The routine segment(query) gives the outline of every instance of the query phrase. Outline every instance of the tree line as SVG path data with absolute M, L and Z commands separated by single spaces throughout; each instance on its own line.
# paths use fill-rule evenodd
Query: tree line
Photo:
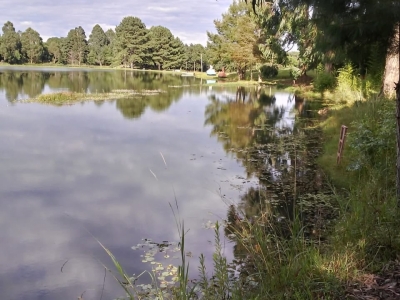
M 77 65 L 120 66 L 135 68 L 146 68 L 163 70 L 170 69 L 189 69 L 201 70 L 201 61 L 206 62 L 206 55 L 205 48 L 200 44 L 184 44 L 179 38 L 174 36 L 168 28 L 161 26 L 154 26 L 148 29 L 142 21 L 136 17 L 129 16 L 124 18 L 116 28 L 104 31 L 100 25 L 95 25 L 87 38 L 85 31 L 81 26 L 71 29 L 66 37 L 51 37 L 44 43 L 39 33 L 30 27 L 23 32 L 16 30 L 12 22 L 7 21 L 2 28 L 2 35 L 0 35 L 0 61 L 12 64 L 29 64 L 47 63 Z

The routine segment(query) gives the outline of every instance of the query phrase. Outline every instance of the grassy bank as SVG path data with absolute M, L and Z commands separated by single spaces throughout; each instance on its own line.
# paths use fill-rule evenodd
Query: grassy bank
M 339 194 L 338 201 L 341 213 L 329 241 L 332 255 L 348 252 L 352 254 L 353 267 L 355 276 L 349 277 L 353 283 L 358 281 L 362 283 L 366 276 L 378 272 L 395 261 L 400 250 L 400 241 L 398 231 L 400 222 L 395 193 L 395 169 L 396 163 L 394 101 L 379 99 L 373 99 L 363 102 L 356 102 L 349 106 L 344 106 L 335 110 L 331 110 L 329 118 L 322 125 L 325 134 L 324 153 L 319 159 L 319 163 L 323 168 Z M 336 155 L 338 144 L 338 139 L 341 125 L 347 125 L 349 132 L 342 163 L 337 167 L 336 163 Z M 381 276 L 391 282 L 388 268 Z M 379 289 L 386 290 L 375 283 L 370 291 L 375 291 Z

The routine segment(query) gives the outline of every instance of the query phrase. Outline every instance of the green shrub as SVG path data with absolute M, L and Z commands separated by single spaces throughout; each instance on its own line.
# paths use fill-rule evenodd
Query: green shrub
M 379 168 L 388 163 L 388 156 L 391 161 L 390 165 L 395 165 L 395 149 L 394 145 L 396 128 L 396 123 L 393 117 L 395 109 L 394 102 L 384 101 L 386 100 L 376 101 L 371 100 L 367 103 L 359 104 L 359 108 L 365 110 L 365 115 L 352 123 L 353 131 L 349 135 L 349 145 L 358 155 L 353 160 L 349 167 L 350 170 L 356 170 L 365 167 Z M 380 170 L 383 175 L 387 177 L 387 171 Z
M 333 75 L 329 73 L 323 72 L 324 73 L 319 73 L 317 77 L 315 78 L 314 83 L 314 89 L 319 92 L 323 92 L 327 90 L 331 90 L 335 88 L 336 84 L 336 79 Z
M 269 66 L 271 65 L 263 65 L 262 67 L 261 65 L 260 71 L 262 79 L 265 80 L 267 79 L 276 77 L 278 74 L 278 67 L 275 65 Z
M 290 74 L 293 79 L 296 80 L 297 80 L 298 76 L 299 78 L 301 74 L 301 70 L 300 69 L 296 67 L 292 67 L 290 70 Z

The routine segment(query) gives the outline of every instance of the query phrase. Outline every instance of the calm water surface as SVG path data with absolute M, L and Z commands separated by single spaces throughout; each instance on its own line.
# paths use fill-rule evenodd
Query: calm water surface
M 101 299 L 105 265 L 112 268 L 110 260 L 93 237 L 98 238 L 119 260 L 129 274 L 139 274 L 150 265 L 142 263 L 141 250 L 130 249 L 147 237 L 158 242 L 179 240 L 170 203 L 178 202 L 180 215 L 189 230 L 186 249 L 192 252 L 193 277 L 197 275 L 198 256 L 202 253 L 211 261 L 213 232 L 204 228 L 204 223 L 225 219 L 230 204 L 236 204 L 261 183 L 249 158 L 238 153 L 255 143 L 266 128 L 295 130 L 296 113 L 307 113 L 303 101 L 299 102 L 287 93 L 268 90 L 204 86 L 199 80 L 179 76 L 148 73 L 60 69 L 12 69 L 2 68 L 0 75 L 0 299 L 75 299 L 84 292 L 84 299 Z M 12 101 L 61 90 L 95 93 L 114 89 L 163 90 L 162 94 L 134 99 L 85 103 L 60 107 Z M 103 300 L 125 295 L 109 274 L 106 278 Z M 226 254 L 231 257 L 231 247 L 227 240 Z M 283 163 L 290 166 L 290 158 Z M 168 261 L 178 266 L 178 261 Z

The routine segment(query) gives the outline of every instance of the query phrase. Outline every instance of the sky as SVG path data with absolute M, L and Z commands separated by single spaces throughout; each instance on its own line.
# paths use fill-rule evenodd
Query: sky
M 206 46 L 207 38 L 206 31 L 215 31 L 213 20 L 221 18 L 222 13 L 226 12 L 233 0 L 98 0 L 94 1 L 84 0 L 1 0 L 3 9 L 0 15 L 0 21 L 1 27 L 6 21 L 11 21 L 16 29 L 23 31 L 29 27 L 39 32 L 44 41 L 51 37 L 66 37 L 70 29 L 80 26 L 84 29 L 88 38 L 94 25 L 99 24 L 105 31 L 110 28 L 114 28 L 127 16 L 134 16 L 139 18 L 146 24 L 147 28 L 160 25 L 169 28 L 171 32 L 185 43 L 200 43 Z

